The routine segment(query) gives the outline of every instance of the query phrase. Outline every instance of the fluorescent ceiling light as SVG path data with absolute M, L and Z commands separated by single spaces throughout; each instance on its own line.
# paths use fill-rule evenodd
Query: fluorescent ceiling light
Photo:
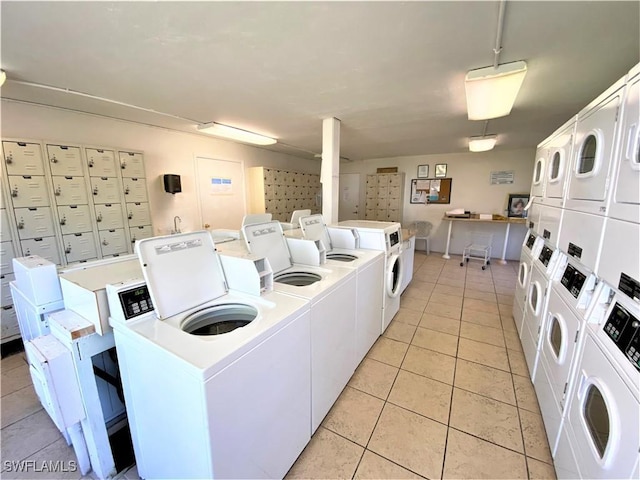
M 261 145 L 271 145 L 277 143 L 276 139 L 258 134 L 249 131 L 213 122 L 202 124 L 197 127 L 199 131 L 216 136 L 243 142 Z
M 5 83 L 6 79 L 6 72 L 4 70 L 0 70 L 0 86 L 1 86 Z
M 468 115 L 469 120 L 483 120 L 501 117 L 509 114 L 512 108 L 527 71 L 527 66 L 524 60 L 500 65 L 496 68 L 490 67 L 468 71 L 465 81 Z
M 487 136 L 471 137 L 469 139 L 469 150 L 472 152 L 481 152 L 488 151 L 493 149 L 496 143 L 497 135 L 485 135 Z

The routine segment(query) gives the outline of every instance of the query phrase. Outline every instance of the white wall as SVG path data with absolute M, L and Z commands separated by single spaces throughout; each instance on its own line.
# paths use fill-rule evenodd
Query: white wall
M 201 156 L 217 159 L 243 161 L 245 169 L 256 166 L 265 166 L 309 173 L 320 173 L 320 161 L 309 160 L 197 134 L 192 134 L 60 109 L 1 100 L 2 137 L 34 140 L 51 141 L 94 146 L 140 150 L 144 152 L 151 213 L 156 234 L 167 234 L 172 226 L 174 216 L 179 215 L 182 220 L 182 231 L 201 229 L 198 209 L 198 201 L 195 181 L 194 157 Z M 181 175 L 182 193 L 173 195 L 163 191 L 162 175 L 168 173 Z M 317 129 L 322 128 L 320 121 Z
M 430 221 L 433 225 L 430 243 L 432 250 L 441 252 L 445 250 L 448 222 L 442 220 L 444 213 L 457 207 L 479 213 L 496 213 L 504 215 L 509 193 L 529 193 L 536 149 L 504 150 L 497 149 L 490 152 L 415 156 L 366 160 L 352 163 L 345 162 L 341 163 L 341 173 L 361 173 L 360 204 L 364 206 L 366 174 L 375 173 L 377 168 L 386 167 L 398 167 L 398 171 L 405 173 L 403 224 L 408 225 L 411 221 L 422 220 Z M 428 164 L 430 177 L 434 176 L 435 164 L 447 163 L 447 177 L 452 178 L 451 203 L 444 205 L 410 204 L 410 191 L 411 179 L 417 178 L 417 166 Z M 507 252 L 507 259 L 519 259 L 521 245 L 526 229 L 524 225 L 512 225 Z M 452 233 L 451 253 L 461 253 L 468 238 L 470 224 L 455 223 Z M 475 223 L 474 227 L 494 234 L 493 256 L 501 256 L 505 227 L 501 224 L 479 224 Z M 507 185 L 490 185 L 490 172 L 506 170 L 514 172 L 514 183 Z M 424 248 L 419 241 L 418 248 Z

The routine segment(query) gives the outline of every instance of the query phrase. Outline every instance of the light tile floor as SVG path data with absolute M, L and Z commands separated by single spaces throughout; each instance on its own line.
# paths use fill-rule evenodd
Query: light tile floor
M 304 451 L 288 473 L 287 478 L 416 478 L 445 479 L 462 478 L 555 479 L 555 474 L 536 396 L 530 380 L 511 311 L 518 263 L 499 265 L 495 260 L 485 272 L 473 261 L 461 268 L 459 256 L 446 261 L 438 254 L 426 255 L 416 252 L 413 280 L 401 298 L 401 308 L 384 334 L 374 345 Z
M 288 473 L 287 478 L 395 478 L 508 478 L 553 479 L 555 475 L 535 393 L 530 380 L 511 312 L 518 263 L 502 266 L 494 262 L 489 269 L 482 271 L 478 262 L 459 267 L 459 256 L 445 262 L 439 254 L 426 255 L 416 252 L 413 280 L 401 298 L 401 309 L 385 333 L 372 348 L 300 457 Z M 16 472 L 8 468 L 7 462 L 30 460 L 41 466 L 45 462 L 71 462 L 75 456 L 41 406 L 34 392 L 23 353 L 1 359 L 1 444 L 2 478 L 83 478 L 78 471 L 59 474 L 43 471 Z M 128 480 L 139 478 L 134 467 L 120 475 Z

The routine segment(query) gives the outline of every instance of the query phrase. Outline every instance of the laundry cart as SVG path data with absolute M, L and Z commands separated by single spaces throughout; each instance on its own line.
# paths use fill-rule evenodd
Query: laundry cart
M 491 247 L 493 235 L 488 233 L 472 231 L 469 235 L 469 240 L 463 251 L 463 257 L 460 266 L 464 266 L 464 264 L 469 262 L 470 259 L 483 261 L 482 270 L 485 270 L 486 266 L 490 264 L 491 251 Z

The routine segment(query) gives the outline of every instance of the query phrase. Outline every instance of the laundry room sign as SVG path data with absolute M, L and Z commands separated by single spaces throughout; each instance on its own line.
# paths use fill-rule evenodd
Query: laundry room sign
M 513 184 L 515 175 L 514 171 L 492 171 L 490 175 L 490 185 L 496 185 Z
M 220 195 L 229 194 L 233 194 L 233 188 L 232 179 L 228 178 L 224 178 L 212 177 L 211 180 L 211 193 Z

